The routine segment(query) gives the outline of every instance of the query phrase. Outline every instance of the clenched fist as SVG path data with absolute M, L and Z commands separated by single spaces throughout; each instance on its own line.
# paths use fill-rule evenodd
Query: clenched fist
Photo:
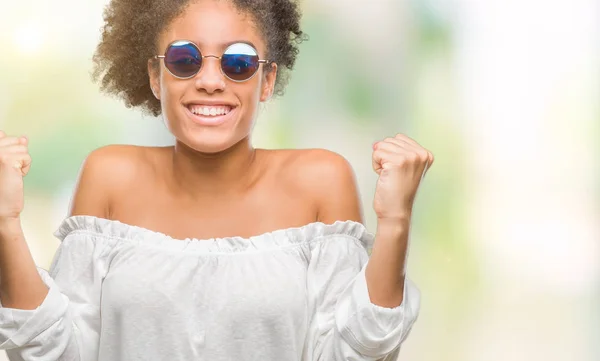
M 434 160 L 433 155 L 413 140 L 401 133 L 392 138 L 388 138 L 373 145 L 373 168 L 379 176 L 374 199 L 374 209 L 379 220 L 403 220 L 411 215 L 413 204 L 418 187 L 425 173 L 431 166 Z
M 23 178 L 29 171 L 31 162 L 31 158 L 28 152 L 27 142 L 27 138 L 23 137 L 10 137 L 0 130 L 0 219 L 18 218 L 23 209 L 24 205 L 23 182 Z

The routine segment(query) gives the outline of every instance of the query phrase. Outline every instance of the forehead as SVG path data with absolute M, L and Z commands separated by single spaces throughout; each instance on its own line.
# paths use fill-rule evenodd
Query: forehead
M 229 44 L 235 42 L 248 42 L 254 45 L 260 53 L 264 50 L 264 42 L 251 15 L 238 11 L 229 0 L 199 0 L 191 3 L 180 16 L 172 21 L 159 38 L 160 49 L 164 49 L 171 42 L 184 39 L 195 42 L 202 51 L 222 51 Z

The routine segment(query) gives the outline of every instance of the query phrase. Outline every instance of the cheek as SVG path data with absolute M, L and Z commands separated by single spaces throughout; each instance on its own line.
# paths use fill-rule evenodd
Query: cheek
M 253 79 L 254 83 L 253 85 L 252 100 L 253 106 L 256 107 L 257 105 L 261 100 L 261 99 L 263 92 L 263 88 L 265 83 L 264 76 L 261 74 L 257 74 Z
M 171 131 L 175 131 L 178 127 L 178 118 L 181 117 L 181 105 L 180 98 L 181 91 L 178 86 L 173 86 L 173 84 L 163 83 L 161 90 L 161 96 L 160 103 L 161 101 L 162 114 L 163 120 L 165 124 Z
M 179 82 L 168 79 L 163 76 L 161 80 L 161 105 L 164 112 L 170 112 L 176 109 L 180 106 L 180 101 L 185 91 L 185 86 L 184 82 Z
M 246 105 L 246 112 L 247 117 L 254 121 L 257 118 L 258 114 L 258 109 L 261 101 L 262 89 L 260 86 L 260 82 L 256 82 L 258 83 L 248 93 L 247 99 L 245 99 Z
M 262 82 L 257 76 L 246 82 L 235 84 L 229 84 L 231 92 L 235 94 L 242 104 L 245 112 L 245 116 L 251 117 L 257 106 L 260 101 L 261 96 L 262 92 Z

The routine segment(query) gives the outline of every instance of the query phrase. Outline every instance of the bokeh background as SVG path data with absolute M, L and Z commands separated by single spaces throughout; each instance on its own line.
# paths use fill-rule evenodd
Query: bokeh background
M 600 3 L 596 0 L 453 0 L 303 0 L 304 28 L 311 38 L 301 46 L 301 54 L 286 95 L 265 105 L 254 136 L 256 147 L 323 147 L 339 152 L 355 166 L 369 229 L 375 231 L 375 217 L 371 206 L 376 177 L 371 168 L 371 143 L 402 131 L 434 152 L 437 160 L 419 192 L 412 232 L 409 273 L 422 290 L 422 312 L 403 348 L 400 360 L 447 361 L 531 361 L 600 360 Z M 173 142 L 159 118 L 143 117 L 138 111 L 125 108 L 120 101 L 100 94 L 90 77 L 92 53 L 97 42 L 106 0 L 2 0 L 0 11 L 0 129 L 14 135 L 27 134 L 30 139 L 33 166 L 26 180 L 26 206 L 23 219 L 27 239 L 38 265 L 48 267 L 59 242 L 51 235 L 67 213 L 69 201 L 81 162 L 92 149 L 111 143 L 165 145 Z

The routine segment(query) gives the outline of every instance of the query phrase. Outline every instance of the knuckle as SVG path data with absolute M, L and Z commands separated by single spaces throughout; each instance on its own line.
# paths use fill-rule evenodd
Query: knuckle
M 410 156 L 402 155 L 400 155 L 396 163 L 401 166 L 403 166 L 412 163 L 412 158 L 411 160 Z
M 412 162 L 416 162 L 420 161 L 422 157 L 420 156 L 422 155 L 417 152 L 412 152 L 407 154 L 407 159 Z

